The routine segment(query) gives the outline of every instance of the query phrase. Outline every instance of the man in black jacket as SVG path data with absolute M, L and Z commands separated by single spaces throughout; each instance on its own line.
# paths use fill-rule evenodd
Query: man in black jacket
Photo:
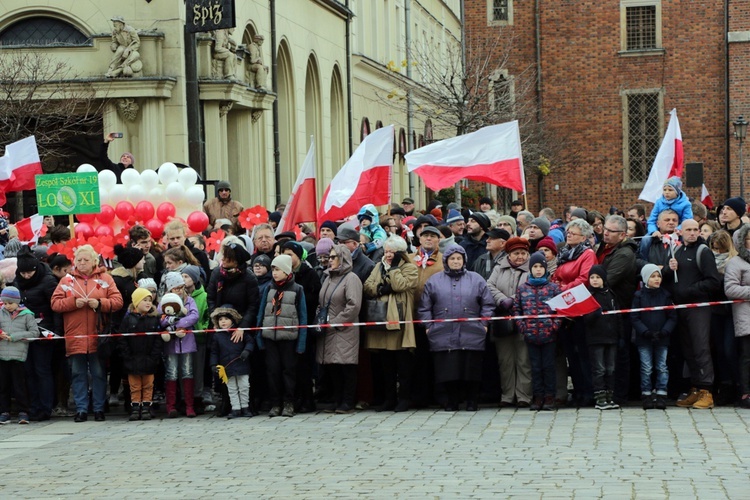
M 108 151 L 109 143 L 115 139 L 115 133 L 109 133 L 105 138 L 100 150 L 99 159 L 102 166 L 100 170 L 110 170 L 115 173 L 117 180 L 117 184 L 121 183 L 121 175 L 124 170 L 128 168 L 134 168 L 134 159 L 132 153 L 128 152 L 122 153 L 119 163 L 115 163 L 110 160 L 108 156 Z
M 481 212 L 474 212 L 470 215 L 466 225 L 466 236 L 459 244 L 463 247 L 466 253 L 466 265 L 467 269 L 471 269 L 474 263 L 486 250 L 487 233 L 491 228 L 491 223 L 489 217 L 485 214 Z

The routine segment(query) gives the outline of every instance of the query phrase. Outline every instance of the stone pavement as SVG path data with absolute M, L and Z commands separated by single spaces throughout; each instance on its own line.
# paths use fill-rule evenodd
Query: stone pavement
M 688 410 L 671 407 L 667 411 L 628 409 L 601 412 L 591 409 L 536 413 L 524 410 L 482 408 L 477 413 L 424 410 L 395 414 L 368 411 L 346 415 L 306 414 L 289 419 L 260 417 L 230 421 L 216 417 L 128 422 L 124 415 L 108 416 L 107 422 L 74 424 L 70 418 L 23 426 L 11 424 L 0 427 L 0 483 L 3 498 L 130 498 L 147 496 L 157 498 L 323 497 L 496 498 L 750 498 L 750 411 L 725 407 L 710 411 Z

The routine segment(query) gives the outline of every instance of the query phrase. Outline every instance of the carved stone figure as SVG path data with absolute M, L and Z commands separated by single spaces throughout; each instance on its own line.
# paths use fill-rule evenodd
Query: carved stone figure
M 114 54 L 107 72 L 105 76 L 109 78 L 122 77 L 129 77 L 140 76 L 143 65 L 138 51 L 140 46 L 140 40 L 136 30 L 131 26 L 126 24 L 124 18 L 120 16 L 113 16 L 112 20 L 114 28 L 112 34 L 112 39 L 110 47 Z
M 253 38 L 253 43 L 250 44 L 248 48 L 249 54 L 249 63 L 246 76 L 251 87 L 258 89 L 265 89 L 268 72 L 268 66 L 263 65 L 262 53 L 261 46 L 264 40 L 263 36 L 257 33 Z
M 214 40 L 212 51 L 212 55 L 214 62 L 214 77 L 221 77 L 227 79 L 235 77 L 235 66 L 236 68 L 235 54 L 237 47 L 237 43 L 231 37 L 234 31 L 234 27 L 228 29 L 214 30 L 212 33 Z

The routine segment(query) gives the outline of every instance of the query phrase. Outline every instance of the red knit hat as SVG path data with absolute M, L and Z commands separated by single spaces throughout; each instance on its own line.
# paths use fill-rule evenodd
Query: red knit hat
M 558 253 L 557 247 L 552 237 L 547 236 L 539 241 L 537 244 L 537 250 L 540 250 L 542 247 L 550 249 L 554 256 Z

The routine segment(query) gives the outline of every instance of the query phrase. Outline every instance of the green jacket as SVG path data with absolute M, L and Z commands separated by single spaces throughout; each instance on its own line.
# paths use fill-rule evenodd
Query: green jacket
M 199 319 L 194 328 L 197 330 L 204 330 L 209 328 L 210 322 L 207 300 L 207 292 L 205 291 L 205 287 L 201 286 L 200 289 L 196 289 L 191 295 L 194 300 L 199 313 Z M 206 344 L 206 333 L 196 333 L 195 336 L 197 344 Z
M 9 336 L 12 337 L 10 341 L 4 340 L 0 342 L 0 360 L 5 361 L 16 361 L 25 362 L 27 357 L 29 343 L 24 339 L 36 338 L 40 335 L 34 314 L 22 305 L 13 313 L 8 312 L 4 307 L 0 308 L 0 329 Z

